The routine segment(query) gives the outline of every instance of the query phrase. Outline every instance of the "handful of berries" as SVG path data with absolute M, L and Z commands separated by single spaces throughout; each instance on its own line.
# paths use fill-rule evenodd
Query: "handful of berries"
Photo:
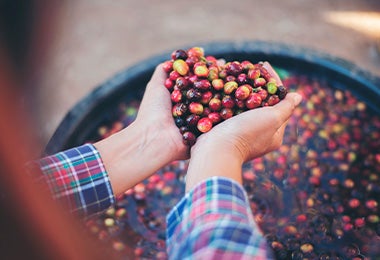
M 239 62 L 240 61 L 222 62 L 211 56 L 205 56 L 203 48 L 199 47 L 192 47 L 186 51 L 184 50 L 176 50 L 172 52 L 171 59 L 164 62 L 164 69 L 167 73 L 168 77 L 165 81 L 165 87 L 171 92 L 172 110 L 172 115 L 186 145 L 191 146 L 195 143 L 197 137 L 203 133 L 210 131 L 212 127 L 229 118 L 251 109 L 267 106 L 273 106 L 286 97 L 287 90 L 267 69 L 267 62 L 260 62 L 255 64 L 247 60 Z

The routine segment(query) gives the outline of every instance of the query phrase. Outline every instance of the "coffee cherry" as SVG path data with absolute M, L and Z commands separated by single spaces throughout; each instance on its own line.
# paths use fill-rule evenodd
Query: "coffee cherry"
M 174 82 L 169 78 L 165 79 L 164 85 L 168 90 L 172 90 L 174 86 Z
M 279 101 L 280 103 L 280 100 L 278 96 L 276 95 L 273 95 L 269 96 L 267 100 L 266 105 L 271 106 L 272 106 L 278 103 Z
M 191 102 L 189 105 L 189 112 L 195 114 L 200 115 L 202 114 L 204 109 L 202 104 L 197 102 Z
M 184 60 L 186 60 L 188 56 L 187 52 L 184 50 L 180 49 L 175 51 L 174 51 L 171 56 L 172 59 L 175 60 L 179 59 Z
M 178 77 L 176 80 L 175 87 L 176 85 L 178 89 L 182 90 L 187 89 L 187 88 L 189 85 L 189 80 L 184 77 Z
M 221 109 L 222 105 L 222 101 L 220 99 L 216 98 L 212 98 L 209 102 L 208 107 L 209 105 L 209 108 L 213 111 L 219 111 Z
M 235 62 L 231 62 L 227 64 L 226 65 L 226 71 L 228 75 L 238 76 L 242 71 L 242 69 L 243 69 L 241 64 L 239 63 L 241 62 L 233 61 Z
M 263 78 L 257 78 L 255 79 L 254 80 L 254 86 L 257 87 L 261 87 L 265 86 L 265 85 L 267 81 Z
M 177 78 L 181 76 L 178 72 L 173 70 L 174 71 L 171 71 L 169 75 L 169 79 L 173 81 L 176 81 Z
M 197 126 L 198 130 L 203 133 L 205 133 L 211 130 L 212 126 L 212 122 L 209 117 L 205 117 L 203 118 L 202 118 L 198 121 Z
M 239 100 L 243 100 L 247 99 L 251 92 L 249 85 L 245 84 L 246 85 L 243 85 L 237 88 L 235 92 L 235 97 Z
M 200 116 L 197 114 L 190 114 L 186 119 L 186 121 L 185 121 L 190 128 L 194 128 L 197 124 L 200 119 Z
M 176 126 L 179 128 L 185 125 L 185 120 L 183 118 L 179 117 L 175 117 L 175 120 L 174 118 Z
M 216 112 L 212 112 L 208 114 L 208 117 L 211 121 L 213 125 L 215 125 L 222 121 L 222 117 L 221 117 L 220 113 Z
M 184 76 L 189 72 L 189 68 L 188 64 L 185 61 L 181 59 L 178 59 L 173 62 L 173 70 L 179 73 L 180 75 Z
M 174 105 L 172 109 L 172 113 L 174 117 L 180 117 L 184 115 L 187 111 L 187 106 L 183 103 L 178 103 Z
M 173 90 L 173 92 L 171 94 L 171 98 L 172 102 L 177 103 L 179 103 L 182 99 L 182 92 L 179 90 Z
M 273 95 L 276 94 L 276 93 L 278 89 L 276 85 L 277 84 L 273 82 L 269 82 L 266 84 L 267 90 L 268 93 Z
M 225 95 L 222 100 L 221 103 L 222 101 L 222 106 L 225 108 L 233 108 L 235 106 L 235 102 L 233 98 L 231 98 L 233 97 L 229 95 Z
M 194 87 L 199 90 L 201 91 L 205 91 L 210 89 L 211 85 L 211 84 L 208 80 L 204 79 L 200 79 L 202 80 L 198 80 L 193 83 Z
M 192 56 L 200 58 L 204 56 L 204 49 L 200 47 L 193 47 L 189 49 L 188 48 L 187 55 L 190 57 L 194 57 Z
M 208 104 L 211 99 L 213 95 L 214 94 L 210 91 L 205 91 L 207 92 L 202 93 L 200 102 L 205 105 Z
M 226 120 L 232 117 L 233 116 L 233 112 L 232 109 L 228 108 L 222 108 L 220 112 L 221 113 L 219 113 L 223 120 Z
M 284 99 L 287 93 L 287 89 L 283 86 L 278 86 L 277 93 L 276 93 L 282 101 L 283 98 Z
M 224 89 L 224 82 L 223 80 L 218 78 L 219 79 L 216 79 L 212 80 L 212 87 L 216 90 L 218 91 Z
M 200 65 L 198 66 L 194 66 L 194 74 L 198 77 L 207 77 L 209 74 L 209 70 L 206 65 Z
M 262 100 L 260 94 L 256 93 L 251 93 L 245 101 L 245 104 L 248 109 L 253 109 L 258 107 L 261 106 Z
M 260 77 L 260 70 L 256 69 L 250 69 L 247 74 L 247 77 L 252 80 L 254 80 Z
M 187 90 L 186 94 L 186 98 L 190 101 L 195 101 L 199 100 L 202 96 L 202 93 L 199 91 L 193 88 L 192 88 L 188 90 Z
M 234 92 L 238 87 L 238 85 L 236 81 L 229 81 L 224 84 L 224 93 L 228 95 L 232 94 L 232 92 Z
M 172 71 L 173 67 L 173 62 L 171 61 L 165 61 L 163 64 L 163 68 L 165 72 L 170 73 Z
M 249 70 L 254 68 L 254 66 L 252 62 L 245 60 L 241 62 L 242 69 L 245 71 L 249 71 Z
M 189 132 L 184 132 L 182 135 L 183 141 L 185 145 L 190 146 L 194 145 L 196 141 L 196 137 L 193 133 L 188 131 Z

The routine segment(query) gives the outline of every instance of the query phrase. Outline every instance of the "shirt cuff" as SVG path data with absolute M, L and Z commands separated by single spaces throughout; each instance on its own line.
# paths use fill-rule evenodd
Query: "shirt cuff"
M 53 198 L 63 202 L 71 212 L 83 215 L 90 215 L 106 209 L 115 202 L 115 198 L 112 189 L 109 178 L 99 153 L 92 144 L 86 144 L 81 146 L 64 151 L 41 159 L 38 163 L 44 178 L 49 188 L 53 195 Z
M 255 259 L 268 259 L 267 243 L 261 231 L 254 220 L 247 195 L 242 185 L 231 179 L 222 177 L 213 177 L 200 183 L 189 192 L 185 196 L 169 213 L 167 217 L 167 237 L 168 255 L 176 259 L 183 257 L 205 256 L 206 255 L 211 258 L 221 256 L 236 257 L 240 259 L 255 257 Z

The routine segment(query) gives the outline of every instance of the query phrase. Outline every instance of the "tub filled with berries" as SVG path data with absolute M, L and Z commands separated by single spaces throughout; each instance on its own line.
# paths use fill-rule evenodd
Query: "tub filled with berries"
M 252 63 L 228 81 L 217 72 L 214 77 L 224 79 L 223 86 L 215 85 L 230 93 L 222 94 L 213 92 L 207 102 L 202 102 L 205 85 L 212 87 L 213 78 L 199 84 L 199 89 L 174 87 L 178 77 L 186 76 L 189 68 L 181 62 L 175 66 L 172 52 L 153 57 L 121 72 L 97 88 L 71 110 L 56 131 L 46 148 L 48 154 L 88 142 L 98 141 L 126 127 L 134 120 L 146 85 L 156 65 L 170 59 L 172 63 L 168 70 L 168 79 L 171 71 L 181 72 L 170 82 L 166 82 L 173 101 L 173 117 L 186 143 L 191 146 L 198 136 L 216 124 L 246 110 L 279 102 L 290 91 L 296 91 L 303 96 L 303 102 L 297 107 L 286 128 L 283 145 L 276 151 L 246 163 L 243 167 L 243 184 L 248 194 L 254 216 L 277 259 L 374 259 L 380 255 L 380 80 L 352 63 L 309 49 L 265 42 L 216 43 L 199 44 L 210 59 L 221 59 L 247 65 L 246 60 Z M 123 256 L 133 254 L 136 258 L 147 259 L 167 259 L 165 248 L 165 216 L 184 194 L 184 180 L 188 161 L 175 161 L 161 169 L 149 178 L 130 189 L 117 199 L 117 204 L 101 214 L 87 220 L 86 225 L 90 232 Z M 248 70 L 262 66 L 261 61 L 269 61 L 281 78 L 283 86 L 272 84 L 270 77 L 259 77 Z M 207 66 L 197 68 L 197 73 L 209 76 L 211 69 Z M 229 100 L 222 101 L 225 95 L 234 96 Z M 255 78 L 264 78 L 265 86 L 261 79 L 254 84 Z M 239 78 L 239 74 L 246 74 L 245 78 Z M 187 52 L 191 47 L 180 48 Z M 262 89 L 268 92 L 263 97 Z M 185 99 L 179 95 L 189 95 Z M 191 82 L 192 87 L 199 83 Z

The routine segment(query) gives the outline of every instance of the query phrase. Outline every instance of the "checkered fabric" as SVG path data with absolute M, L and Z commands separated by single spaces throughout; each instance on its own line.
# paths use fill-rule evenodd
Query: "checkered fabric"
M 213 177 L 199 184 L 190 191 L 172 210 L 167 217 L 167 250 L 170 259 L 270 259 L 266 241 L 254 220 L 246 193 L 242 186 L 238 183 L 230 179 L 218 177 Z
M 74 148 L 43 158 L 38 161 L 41 171 L 48 186 L 53 195 L 54 199 L 61 201 L 68 207 L 71 212 L 83 215 L 89 215 L 104 210 L 114 203 L 115 199 L 109 179 L 98 151 L 92 144 L 86 144 L 81 146 Z

